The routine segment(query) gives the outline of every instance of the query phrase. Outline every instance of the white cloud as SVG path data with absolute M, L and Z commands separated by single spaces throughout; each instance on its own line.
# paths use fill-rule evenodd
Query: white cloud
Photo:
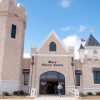
M 63 31 L 65 32 L 70 30 L 72 28 L 69 26 L 65 27 L 64 27 L 60 30 Z
M 67 26 L 62 28 L 61 29 L 62 32 L 66 32 L 74 30 L 75 32 L 76 28 L 77 27 L 71 26 Z
M 70 4 L 72 0 L 60 0 L 60 5 L 64 8 L 69 8 Z
M 81 33 L 85 31 L 87 27 L 83 25 L 78 25 L 80 26 L 68 26 L 61 28 L 61 31 L 64 32 L 73 31 L 77 33 Z
M 80 27 L 79 30 L 79 32 L 84 32 L 84 31 L 86 28 L 86 26 L 82 25 L 78 26 Z
M 64 46 L 67 48 L 68 47 L 74 47 L 76 49 L 74 51 L 75 55 L 75 59 L 79 59 L 79 55 L 78 51 L 80 44 L 80 38 L 76 35 L 69 35 L 71 36 L 67 36 L 67 37 L 63 39 Z
M 23 58 L 30 58 L 31 57 L 30 54 L 25 54 L 24 53 Z

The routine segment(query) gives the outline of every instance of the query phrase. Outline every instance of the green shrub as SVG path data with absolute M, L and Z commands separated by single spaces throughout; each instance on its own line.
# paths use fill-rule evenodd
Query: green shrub
M 18 95 L 18 91 L 14 91 L 13 94 L 14 95 Z
M 95 93 L 97 94 L 95 95 L 99 95 L 100 97 L 100 91 Z
M 10 96 L 8 92 L 6 91 L 4 91 L 3 94 L 3 96 Z
M 22 89 L 20 92 L 19 90 L 20 95 L 25 95 L 25 93 Z
M 84 95 L 81 91 L 79 95 L 82 97 L 86 96 Z
M 26 95 L 26 94 L 27 93 L 22 90 L 17 90 L 19 91 L 15 91 L 14 90 L 13 95 L 21 96 Z
M 93 95 L 92 92 L 87 92 L 87 95 Z

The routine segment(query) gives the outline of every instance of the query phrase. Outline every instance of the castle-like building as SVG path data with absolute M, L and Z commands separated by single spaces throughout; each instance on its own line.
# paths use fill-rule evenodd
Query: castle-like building
M 20 4 L 16 5 L 15 0 L 4 0 L 0 1 L 0 96 L 5 91 L 9 92 L 11 95 L 14 91 L 21 90 L 22 90 L 28 93 L 29 93 L 32 88 L 36 89 L 38 94 L 56 94 L 56 88 L 58 84 L 58 83 L 62 83 L 63 89 L 62 93 L 65 95 L 70 95 L 73 91 L 73 90 L 77 88 L 81 93 L 86 94 L 87 92 L 91 92 L 94 94 L 99 91 L 100 91 L 100 44 L 92 34 L 90 34 L 90 35 L 86 42 L 85 46 L 84 47 L 81 43 L 79 49 L 79 59 L 74 59 L 74 48 L 70 47 L 66 49 L 63 45 L 61 41 L 55 32 L 51 32 L 44 42 L 43 43 L 39 48 L 32 47 L 31 50 L 31 57 L 29 58 L 23 58 L 24 37 L 24 34 L 26 26 L 26 18 L 25 11 L 24 7 Z

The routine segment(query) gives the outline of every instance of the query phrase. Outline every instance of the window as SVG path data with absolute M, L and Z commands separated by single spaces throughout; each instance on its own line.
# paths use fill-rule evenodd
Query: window
M 51 42 L 49 45 L 49 51 L 56 51 L 56 43 L 55 42 Z
M 24 85 L 28 85 L 29 81 L 29 74 L 30 70 L 28 69 L 23 69 L 24 82 Z
M 16 36 L 16 25 L 14 25 L 12 24 L 11 34 L 11 38 L 14 38 L 15 40 Z
M 80 79 L 81 71 L 79 70 L 75 70 L 75 72 L 76 84 L 75 82 L 76 86 L 80 86 Z
M 94 77 L 94 84 L 100 84 L 100 70 L 97 71 L 95 70 L 93 71 Z
M 46 82 L 51 80 L 54 81 L 64 81 L 65 79 L 64 75 L 58 72 L 53 71 L 49 71 L 44 73 L 40 76 L 40 79 L 43 83 L 43 81 L 47 81 Z

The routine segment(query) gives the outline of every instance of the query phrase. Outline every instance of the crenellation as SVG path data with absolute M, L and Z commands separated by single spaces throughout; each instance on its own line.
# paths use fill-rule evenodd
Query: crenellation
M 13 15 L 20 18 L 23 22 L 24 23 L 26 23 L 26 12 L 24 6 L 22 4 L 18 4 L 18 6 L 15 1 L 16 0 L 4 0 L 0 2 L 0 15 L 4 15 L 5 17 L 8 13 L 8 15 Z
M 16 4 L 15 0 L 2 0 L 0 3 L 0 11 L 8 11 L 9 9 L 9 7 L 13 6 L 17 5 Z

